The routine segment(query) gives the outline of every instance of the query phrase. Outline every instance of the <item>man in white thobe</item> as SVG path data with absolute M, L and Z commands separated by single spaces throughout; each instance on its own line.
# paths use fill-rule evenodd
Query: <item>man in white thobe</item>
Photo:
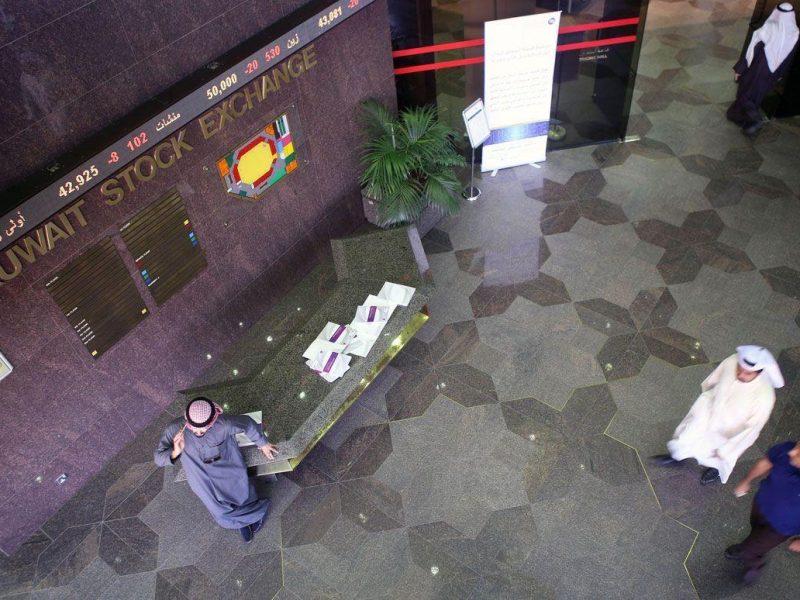
M 737 347 L 737 353 L 723 360 L 701 385 L 702 392 L 675 431 L 672 439 L 667 445 L 669 453 L 652 457 L 654 463 L 663 466 L 673 466 L 689 458 L 695 458 L 700 465 L 707 467 L 701 477 L 701 483 L 708 484 L 720 479 L 722 483 L 726 483 L 740 455 L 755 442 L 771 414 L 775 400 L 774 389 L 782 387 L 784 383 L 779 367 L 772 354 L 763 347 L 750 345 Z

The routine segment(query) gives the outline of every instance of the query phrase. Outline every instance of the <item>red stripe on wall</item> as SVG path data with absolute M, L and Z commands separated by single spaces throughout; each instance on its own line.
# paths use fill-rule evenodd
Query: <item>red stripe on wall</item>
M 392 56 L 396 58 L 421 54 L 434 53 L 434 52 L 452 50 L 470 47 L 481 46 L 485 43 L 483 38 L 469 40 L 426 46 L 401 50 L 393 51 Z
M 398 68 L 394 70 L 395 75 L 400 75 L 426 71 L 436 70 L 456 67 L 474 64 L 478 64 L 484 62 L 484 56 L 471 58 L 447 61 L 407 67 Z
M 557 52 L 562 52 L 580 49 L 615 45 L 627 43 L 632 43 L 636 41 L 637 36 L 633 35 L 631 36 L 626 36 L 604 39 L 560 45 L 557 46 Z
M 397 58 L 422 54 L 480 46 L 484 44 L 484 38 L 478 38 L 464 41 L 432 45 L 393 51 L 392 56 Z M 583 24 L 563 27 L 559 28 L 559 35 L 563 34 L 596 30 L 618 27 L 636 25 L 640 22 L 640 18 L 631 18 Z
M 562 34 L 580 32 L 626 26 L 637 25 L 641 20 L 637 17 L 633 18 L 623 19 L 592 23 L 575 25 L 562 27 L 559 30 L 559 35 Z
M 397 68 L 393 71 L 395 75 L 401 75 L 436 70 L 458 67 L 473 64 L 478 64 L 484 62 L 484 56 L 471 58 L 454 60 Z M 588 48 L 609 46 L 627 43 L 634 43 L 638 37 L 634 35 L 632 36 L 627 36 L 567 44 L 557 46 L 557 52 L 562 52 Z

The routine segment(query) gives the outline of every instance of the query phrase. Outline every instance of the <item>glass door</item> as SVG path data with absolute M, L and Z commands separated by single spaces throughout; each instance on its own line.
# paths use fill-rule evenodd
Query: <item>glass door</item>
M 400 106 L 436 103 L 443 119 L 459 130 L 464 130 L 460 112 L 475 99 L 483 96 L 483 28 L 486 21 L 558 10 L 562 11 L 555 71 L 548 150 L 619 140 L 625 137 L 640 45 L 648 0 L 389 0 L 398 99 Z

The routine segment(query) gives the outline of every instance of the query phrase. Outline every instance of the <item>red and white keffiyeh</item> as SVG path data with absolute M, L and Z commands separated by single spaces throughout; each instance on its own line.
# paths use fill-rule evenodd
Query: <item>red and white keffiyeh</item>
M 196 433 L 202 433 L 209 429 L 223 412 L 222 407 L 208 399 L 203 397 L 199 397 L 192 400 L 187 406 L 185 414 L 187 428 Z

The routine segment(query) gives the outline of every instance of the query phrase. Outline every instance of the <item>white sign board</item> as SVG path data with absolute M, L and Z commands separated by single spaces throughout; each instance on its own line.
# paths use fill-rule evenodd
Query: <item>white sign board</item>
M 521 17 L 485 22 L 485 97 L 488 122 L 493 134 L 483 148 L 482 172 L 544 160 L 549 119 L 560 12 L 551 12 Z M 527 132 L 533 134 L 520 137 L 520 126 L 526 126 Z
M 478 99 L 461 112 L 466 128 L 471 146 L 474 149 L 478 147 L 488 139 L 491 133 L 488 122 L 482 99 Z

